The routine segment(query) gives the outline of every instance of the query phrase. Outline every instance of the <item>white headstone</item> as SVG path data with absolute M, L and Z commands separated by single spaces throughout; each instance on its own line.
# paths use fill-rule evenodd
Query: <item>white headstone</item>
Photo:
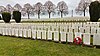
M 27 29 L 28 37 L 32 38 L 31 37 L 31 29 Z
M 68 32 L 68 28 L 65 26 L 60 26 L 60 31 L 63 32 Z
M 82 27 L 82 22 L 81 22 L 77 25 L 80 27 Z
M 93 22 L 92 26 L 95 27 L 97 27 L 97 23 L 95 22 Z
M 15 36 L 18 37 L 19 36 L 18 29 L 15 29 Z
M 3 31 L 4 31 L 2 27 L 1 30 L 2 35 L 3 35 Z
M 36 30 L 36 26 L 32 26 L 32 29 L 35 30 Z
M 12 30 L 11 32 L 11 28 L 9 28 L 8 33 L 11 37 Z
M 89 22 L 87 23 L 89 27 L 93 27 L 94 26 L 92 22 Z
M 50 28 L 50 26 L 47 26 L 48 31 L 52 30 Z
M 5 36 L 7 31 L 5 27 L 4 30 Z
M 37 30 L 37 39 L 41 39 L 41 30 Z
M 47 40 L 52 40 L 52 31 L 48 31 L 47 36 Z
M 27 37 L 27 29 L 23 29 L 23 37 Z
M 6 35 L 5 28 L 2 28 L 3 35 Z
M 8 28 L 5 28 L 5 32 L 7 36 L 8 34 Z
M 90 33 L 90 27 L 85 27 L 85 33 Z
M 54 31 L 55 29 L 55 27 L 53 25 L 51 28 L 51 31 Z
M 98 21 L 96 27 L 98 28 L 99 27 L 99 23 Z
M 67 42 L 73 42 L 73 32 L 68 32 L 67 35 Z
M 100 28 L 97 28 L 97 34 L 100 34 Z
M 84 27 L 80 27 L 79 30 L 79 32 L 84 33 Z
M 42 32 L 42 39 L 45 40 L 46 40 L 46 31 L 44 29 Z
M 23 34 L 22 31 L 23 33 L 22 29 L 18 29 L 19 31 L 19 37 L 23 37 Z
M 36 30 L 32 30 L 32 38 L 35 39 L 36 39 Z
M 65 28 L 64 26 L 65 32 L 68 32 L 68 27 L 66 26 Z
M 93 45 L 100 45 L 100 34 L 94 34 L 93 41 Z
M 83 44 L 88 45 L 90 45 L 90 33 L 84 33 L 83 36 Z
M 78 32 L 78 27 L 74 27 L 74 32 Z
M 59 41 L 59 32 L 58 31 L 54 31 L 54 41 Z
M 96 28 L 92 27 L 91 29 L 91 33 L 92 35 L 96 33 Z
M 64 29 L 63 26 L 60 26 L 60 30 L 62 33 Z
M 83 27 L 86 27 L 88 25 L 85 23 L 83 23 Z
M 73 32 L 73 28 L 71 27 L 69 27 L 69 32 Z
M 82 38 L 82 33 L 76 32 L 75 33 L 75 38 L 79 37 Z
M 66 42 L 66 32 L 60 32 L 61 36 L 60 38 L 61 42 Z
M 13 28 L 10 30 L 12 31 L 11 34 L 13 37 L 15 34 L 15 29 Z

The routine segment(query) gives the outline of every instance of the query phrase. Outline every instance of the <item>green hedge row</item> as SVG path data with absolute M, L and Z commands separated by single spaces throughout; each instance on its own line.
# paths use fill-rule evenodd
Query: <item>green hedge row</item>
M 5 23 L 9 23 L 11 18 L 11 14 L 7 12 L 3 12 L 2 15 L 2 19 L 3 19 Z
M 21 12 L 17 11 L 13 11 L 12 17 L 13 16 L 12 18 L 15 19 L 16 23 L 20 23 L 21 21 Z M 2 19 L 3 19 L 5 23 L 9 23 L 11 19 L 11 14 L 8 12 L 3 12 L 2 15 Z M 1 19 L 1 18 L 0 17 L 0 19 Z
M 89 7 L 90 19 L 90 21 L 95 22 L 97 22 L 99 20 L 100 14 L 100 3 L 97 1 L 95 1 L 91 3 Z
M 21 13 L 18 11 L 13 11 L 13 19 L 15 19 L 16 23 L 20 23 L 21 19 Z

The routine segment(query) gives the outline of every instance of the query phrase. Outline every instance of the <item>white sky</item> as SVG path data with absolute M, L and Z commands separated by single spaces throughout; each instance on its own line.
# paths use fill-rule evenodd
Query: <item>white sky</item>
M 11 4 L 11 6 L 13 6 L 17 3 L 18 3 L 23 6 L 24 4 L 29 3 L 32 5 L 38 3 L 36 2 L 40 2 L 44 4 L 46 1 L 49 1 L 47 0 L 0 0 L 0 6 L 6 6 L 7 4 Z M 61 1 L 65 1 L 67 3 L 69 10 L 72 10 L 73 8 L 73 10 L 77 7 L 80 0 L 51 0 L 56 6 L 58 2 Z

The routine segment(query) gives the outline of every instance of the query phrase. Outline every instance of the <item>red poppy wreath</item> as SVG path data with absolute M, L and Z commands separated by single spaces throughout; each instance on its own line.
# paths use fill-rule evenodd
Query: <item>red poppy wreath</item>
M 82 39 L 80 37 L 76 37 L 75 39 L 74 37 L 74 43 L 78 45 L 82 43 Z

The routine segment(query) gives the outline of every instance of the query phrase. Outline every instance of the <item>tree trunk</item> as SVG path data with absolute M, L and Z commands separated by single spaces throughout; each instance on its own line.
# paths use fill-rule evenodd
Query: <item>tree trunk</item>
M 72 12 L 72 16 L 70 17 L 73 17 L 73 9 Z
M 40 19 L 40 13 L 38 13 L 38 19 Z
M 63 18 L 63 12 L 61 10 L 61 18 Z
M 85 8 L 83 12 L 84 12 L 84 18 L 85 16 Z
M 49 12 L 49 19 L 51 16 L 51 14 L 50 16 L 51 12 Z
M 40 9 L 38 12 L 38 19 L 40 19 Z
M 28 14 L 28 19 L 30 19 L 29 14 L 30 13 L 26 13 Z

